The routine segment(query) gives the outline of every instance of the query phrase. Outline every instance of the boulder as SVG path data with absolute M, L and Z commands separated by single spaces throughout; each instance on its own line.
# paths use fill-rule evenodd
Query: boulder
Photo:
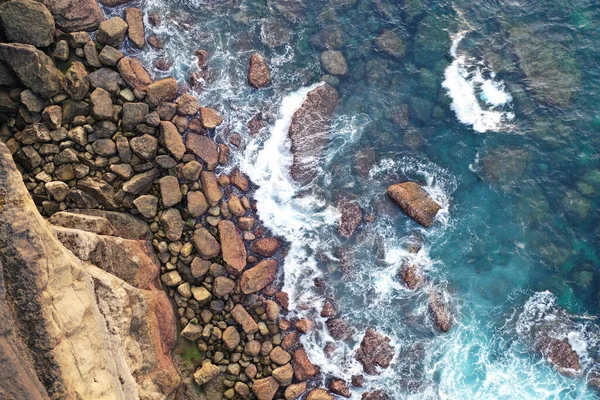
M 158 141 L 154 136 L 147 134 L 143 134 L 145 135 L 135 137 L 130 140 L 129 144 L 133 153 L 145 160 L 151 161 L 155 159 L 157 154 L 158 146 Z
M 366 392 L 362 394 L 361 399 L 362 400 L 391 400 L 391 399 L 387 394 L 380 390 L 376 390 L 378 391 L 370 392 Z
M 122 78 L 133 90 L 137 90 L 141 93 L 146 93 L 148 86 L 152 84 L 153 80 L 139 59 L 136 58 L 124 57 L 119 62 L 117 66 Z M 159 97 L 158 93 L 155 97 Z
M 92 107 L 92 115 L 95 119 L 100 120 L 108 120 L 112 119 L 114 113 L 112 100 L 111 96 L 109 92 L 101 88 L 96 88 L 90 96 L 90 100 Z
M 87 70 L 81 62 L 75 60 L 65 73 L 66 89 L 70 97 L 75 100 L 82 100 L 86 97 L 90 87 L 90 83 Z
M 340 213 L 340 219 L 338 227 L 338 231 L 341 236 L 345 238 L 351 238 L 362 221 L 362 211 L 359 205 L 355 201 L 351 201 L 345 198 L 341 198 L 338 202 L 337 208 Z
M 185 92 L 177 101 L 177 110 L 180 115 L 191 116 L 195 114 L 199 111 L 200 107 L 200 102 L 193 96 Z
M 200 107 L 200 116 L 203 127 L 207 129 L 214 129 L 218 126 L 223 122 L 223 118 L 220 113 L 215 110 L 211 108 L 204 107 Z
M 89 232 L 95 233 L 99 235 L 114 235 L 118 233 L 115 227 L 106 218 L 97 216 L 92 216 L 81 214 L 66 212 L 58 212 L 53 214 L 49 220 L 50 223 L 57 226 L 74 229 L 80 229 Z
M 53 16 L 45 6 L 38 2 L 30 0 L 16 0 L 7 2 L 0 5 L 0 23 L 6 38 L 10 42 L 14 42 L 32 45 L 36 47 L 46 47 L 53 43 L 55 24 Z
M 251 249 L 254 252 L 264 257 L 272 257 L 276 253 L 280 246 L 278 239 L 274 238 L 262 238 L 257 240 L 252 244 Z
M 226 263 L 225 265 L 229 273 L 236 275 L 238 275 L 242 272 L 246 265 L 246 261 L 247 255 L 245 245 L 237 228 L 233 222 L 228 220 L 221 220 L 218 225 L 219 239 L 221 244 L 223 261 Z
M 138 8 L 130 7 L 125 10 L 125 20 L 128 26 L 128 36 L 130 40 L 134 45 L 140 49 L 144 47 L 145 43 L 145 34 L 143 18 L 143 12 Z
M 329 393 L 328 391 L 322 388 L 315 388 L 310 391 L 306 398 L 306 400 L 335 400 L 334 396 Z
M 61 71 L 57 69 L 51 59 L 45 54 L 31 45 L 23 44 L 8 44 L 2 43 L 0 46 L 0 59 L 10 66 L 22 83 L 36 93 L 45 98 L 48 98 L 64 91 L 65 87 L 65 79 Z
M 223 193 L 214 173 L 209 171 L 203 171 L 200 176 L 203 191 L 206 198 L 211 206 L 216 206 L 220 201 L 223 195 Z
M 244 192 L 248 191 L 249 187 L 249 183 L 248 179 L 240 170 L 236 168 L 229 176 L 230 180 L 230 183 L 235 187 Z
M 242 328 L 246 334 L 250 334 L 254 333 L 258 331 L 258 326 L 254 320 L 248 312 L 244 308 L 241 304 L 238 304 L 232 309 L 231 314 L 234 319 Z
M 452 323 L 452 316 L 444 299 L 440 294 L 435 291 L 430 293 L 428 306 L 429 310 L 437 327 L 443 332 L 447 332 L 451 329 Z
M 279 388 L 279 384 L 275 378 L 271 377 L 255 380 L 253 384 L 252 390 L 258 400 L 272 400 L 276 393 Z
M 163 212 L 160 218 L 161 225 L 162 225 L 165 232 L 165 236 L 172 241 L 176 241 L 180 239 L 182 235 L 184 223 L 181 216 L 180 211 L 174 208 L 169 208 Z
M 234 351 L 239 344 L 241 340 L 240 334 L 235 326 L 229 326 L 224 330 L 222 338 L 226 348 L 231 351 Z
M 293 162 L 291 168 L 291 174 L 294 180 L 303 185 L 310 183 L 316 176 L 316 169 L 317 165 L 329 138 L 329 122 L 332 115 L 339 104 L 339 97 L 336 89 L 329 85 L 325 84 L 313 90 L 309 93 L 300 108 L 294 113 L 288 133 L 292 143 Z
M 115 193 L 113 187 L 104 181 L 99 180 L 88 177 L 82 179 L 77 182 L 77 188 L 90 195 L 101 205 L 109 209 L 114 209 L 118 207 L 115 199 Z
M 292 365 L 294 370 L 295 377 L 300 381 L 306 381 L 315 378 L 319 373 L 319 368 L 313 364 L 309 359 L 308 356 L 303 348 L 299 348 L 294 352 L 293 357 Z
M 282 386 L 289 386 L 292 381 L 294 373 L 292 366 L 289 363 L 284 365 L 273 370 L 272 375 L 280 384 Z
M 187 193 L 187 208 L 191 216 L 195 218 L 199 217 L 205 213 L 208 209 L 209 205 L 204 194 L 201 192 L 196 191 L 192 191 Z
M 387 195 L 409 216 L 424 227 L 430 227 L 441 206 L 433 200 L 427 192 L 418 184 L 414 182 L 404 182 L 389 186 L 387 190 Z
M 201 368 L 198 368 L 194 374 L 194 381 L 200 386 L 204 385 L 217 377 L 221 372 L 219 367 L 214 365 L 210 361 L 203 364 Z
M 161 121 L 160 125 L 161 143 L 167 150 L 176 160 L 180 160 L 184 155 L 186 150 L 186 146 L 184 145 L 182 136 L 179 133 L 176 127 L 171 122 L 167 121 Z M 192 134 L 188 133 L 188 138 Z
M 204 228 L 198 228 L 194 233 L 191 240 L 197 251 L 200 256 L 205 259 L 210 259 L 218 256 L 221 252 L 221 247 L 215 238 Z
M 274 260 L 263 260 L 252 268 L 245 271 L 242 275 L 240 282 L 240 288 L 243 294 L 248 294 L 258 292 L 272 282 L 273 282 L 277 275 L 277 262 Z
M 300 382 L 302 383 L 292 384 L 287 387 L 285 391 L 284 396 L 286 400 L 294 400 L 302 396 L 302 395 L 307 389 L 307 383 L 305 382 Z
M 152 195 L 142 195 L 134 200 L 133 203 L 136 207 L 136 208 L 145 218 L 150 219 L 154 218 L 156 216 L 158 209 L 158 198 Z
M 329 383 L 328 387 L 331 392 L 338 395 L 343 397 L 350 398 L 351 394 L 350 389 L 344 380 L 340 379 L 334 379 Z
M 215 278 L 213 285 L 213 294 L 217 297 L 223 297 L 227 295 L 232 292 L 235 287 L 235 282 L 229 278 L 222 276 L 220 276 Z
M 402 264 L 399 273 L 399 277 L 407 286 L 411 290 L 417 289 L 423 285 L 425 281 L 425 277 L 422 270 L 421 266 L 417 263 L 413 261 L 407 261 Z
M 361 342 L 360 347 L 356 352 L 355 358 L 362 364 L 364 372 L 370 375 L 374 375 L 379 373 L 378 368 L 388 368 L 395 354 L 395 349 L 390 344 L 390 339 L 386 336 L 371 329 L 368 329 L 365 334 Z
M 266 61 L 262 55 L 257 53 L 251 55 L 249 63 L 248 81 L 249 85 L 255 88 L 261 88 L 265 86 L 269 83 L 270 79 L 270 72 Z
M 127 23 L 123 19 L 119 17 L 114 17 L 100 23 L 97 33 L 96 40 L 101 44 L 111 46 L 117 49 L 125 39 L 126 34 L 128 27 Z
M 335 317 L 337 314 L 336 306 L 331 298 L 326 298 L 324 302 L 324 304 L 320 314 L 321 317 L 328 318 Z
M 159 181 L 159 185 L 161 196 L 161 200 L 164 207 L 170 207 L 180 203 L 183 197 L 180 188 L 178 179 L 174 176 L 163 176 Z
M 104 14 L 100 8 L 96 0 L 46 0 L 46 5 L 54 17 L 56 25 L 62 30 L 66 32 L 89 31 L 96 30 L 101 22 L 104 20 Z
M 155 179 L 160 175 L 160 171 L 157 168 L 135 175 L 130 179 L 123 184 L 122 188 L 125 192 L 136 195 L 140 195 L 146 193 L 151 187 Z
M 206 135 L 197 134 L 189 131 L 186 137 L 186 148 L 205 162 L 208 170 L 213 171 L 218 164 L 219 158 L 219 154 L 217 145 L 215 141 Z
M 291 358 L 290 354 L 279 346 L 275 347 L 269 354 L 269 358 L 275 363 L 279 365 L 285 365 L 290 362 Z
M 89 74 L 90 83 L 92 87 L 97 88 L 101 88 L 107 91 L 113 95 L 117 95 L 120 89 L 118 85 L 123 84 L 123 80 L 120 74 L 113 70 L 105 67 L 97 70 Z
M 149 100 L 155 107 L 161 103 L 168 102 L 176 99 L 178 95 L 178 83 L 174 78 L 170 77 L 155 82 L 147 86 L 146 91 Z
M 120 51 L 112 46 L 106 45 L 102 49 L 99 55 L 99 60 L 102 65 L 111 66 L 115 66 L 118 64 L 119 60 L 123 58 L 124 54 Z
M 326 71 L 332 75 L 345 75 L 348 73 L 348 69 L 346 61 L 341 51 L 335 50 L 325 50 L 321 55 L 321 63 L 323 67 Z

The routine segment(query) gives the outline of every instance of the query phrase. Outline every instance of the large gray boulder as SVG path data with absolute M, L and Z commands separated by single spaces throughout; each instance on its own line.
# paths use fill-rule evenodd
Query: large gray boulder
M 40 50 L 31 45 L 25 44 L 8 44 L 2 43 L 0 46 L 0 59 L 10 66 L 24 85 L 36 93 L 43 97 L 48 98 L 64 91 L 65 87 L 65 79 L 61 71 L 57 69 L 51 59 Z
M 47 47 L 52 43 L 55 29 L 55 22 L 53 17 L 49 10 L 42 4 L 38 2 L 30 0 L 16 0 L 3 3 L 0 6 L 0 22 L 7 41 L 28 44 L 38 47 Z

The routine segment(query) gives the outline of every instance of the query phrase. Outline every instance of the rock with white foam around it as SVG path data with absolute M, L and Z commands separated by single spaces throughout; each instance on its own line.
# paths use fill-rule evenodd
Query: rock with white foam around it
M 414 182 L 404 182 L 389 186 L 387 190 L 388 196 L 410 217 L 423 226 L 427 228 L 431 226 L 434 219 L 441 207 L 438 203 L 434 201 L 428 193 L 418 184 Z

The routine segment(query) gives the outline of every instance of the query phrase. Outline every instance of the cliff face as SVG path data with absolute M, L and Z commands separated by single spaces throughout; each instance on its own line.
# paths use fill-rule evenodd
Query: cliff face
M 0 376 L 0 392 L 3 398 L 43 399 L 48 398 L 75 399 L 100 399 L 163 398 L 177 387 L 179 378 L 168 355 L 175 333 L 161 327 L 157 315 L 163 315 L 173 330 L 173 313 L 165 295 L 148 282 L 145 289 L 136 288 L 118 277 L 79 259 L 58 240 L 51 227 L 38 212 L 5 145 L 0 143 L 0 311 L 3 322 L 0 334 L 0 356 L 3 362 L 3 372 Z M 71 228 L 71 233 L 92 240 L 98 235 Z

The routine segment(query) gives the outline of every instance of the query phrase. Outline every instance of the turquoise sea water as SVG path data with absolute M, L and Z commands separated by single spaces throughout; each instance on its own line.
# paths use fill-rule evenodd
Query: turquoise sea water
M 260 187 L 255 191 L 261 216 L 269 228 L 291 241 L 284 268 L 285 289 L 291 293 L 294 313 L 311 315 L 310 306 L 320 310 L 324 294 L 335 296 L 342 313 L 356 328 L 355 340 L 339 346 L 329 359 L 322 350 L 329 339 L 324 328 L 302 339 L 313 361 L 319 361 L 326 376 L 349 377 L 361 369 L 351 356 L 367 325 L 390 335 L 398 351 L 393 365 L 379 376 L 367 378 L 367 388 L 384 388 L 394 399 L 589 399 L 600 396 L 586 385 L 586 374 L 597 369 L 599 343 L 595 316 L 600 314 L 599 235 L 600 164 L 598 154 L 600 122 L 600 4 L 592 1 L 488 1 L 388 0 L 272 1 L 146 0 L 141 8 L 162 13 L 162 27 L 150 28 L 165 42 L 162 50 L 149 48 L 141 53 L 150 70 L 159 57 L 170 61 L 171 70 L 154 73 L 175 76 L 184 84 L 196 69 L 193 51 L 206 48 L 210 55 L 205 85 L 195 89 L 203 104 L 221 110 L 227 119 L 216 138 L 226 141 L 233 131 L 242 134 L 245 145 L 233 152 L 238 163 Z M 331 143 L 320 161 L 320 177 L 309 187 L 299 187 L 288 180 L 289 146 L 285 141 L 286 125 L 308 90 L 324 76 L 318 57 L 326 47 L 341 50 L 348 63 L 348 75 L 333 80 L 343 100 L 332 122 Z M 403 179 L 419 180 L 445 208 L 433 227 L 424 231 L 385 200 L 385 187 Z M 530 344 L 536 324 L 553 319 L 567 323 L 546 326 L 559 338 L 567 338 L 580 355 L 584 373 L 576 377 L 560 376 Z M 353 196 L 376 222 L 361 225 L 354 237 L 346 241 L 337 235 L 335 205 L 340 194 Z M 423 239 L 423 250 L 417 255 L 429 279 L 427 287 L 415 292 L 408 291 L 395 276 L 407 256 L 406 244 L 415 233 Z M 444 293 L 456 318 L 449 334 L 437 333 L 427 313 L 427 290 L 434 287 Z M 260 51 L 270 62 L 274 82 L 267 88 L 257 92 L 246 85 L 247 60 L 252 51 Z M 384 52 L 376 42 L 383 32 L 392 32 L 395 55 Z M 245 124 L 260 111 L 266 128 L 253 137 Z M 355 167 L 358 152 L 373 156 L 364 175 Z M 312 287 L 312 278 L 319 276 L 329 285 L 325 292 Z M 361 389 L 352 393 L 360 399 Z

